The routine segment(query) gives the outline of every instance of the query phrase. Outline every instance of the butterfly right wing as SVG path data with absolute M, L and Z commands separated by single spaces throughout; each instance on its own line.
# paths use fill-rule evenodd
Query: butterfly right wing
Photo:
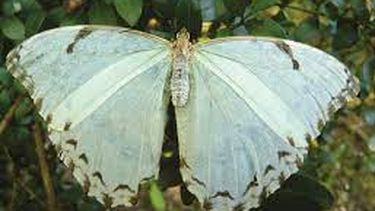
M 169 42 L 153 36 L 119 27 L 87 26 L 73 26 L 60 28 L 41 33 L 25 41 L 8 55 L 7 65 L 9 70 L 28 90 L 35 103 L 41 105 L 40 114 L 48 123 L 51 139 L 65 164 L 74 168 L 73 174 L 83 186 L 86 192 L 108 206 L 129 205 L 136 202 L 139 184 L 148 179 L 158 176 L 159 167 L 169 95 L 166 88 L 171 66 L 171 58 L 169 48 Z
M 194 46 L 190 72 L 191 90 L 188 102 L 185 107 L 175 107 L 181 164 L 180 168 L 182 177 L 188 188 L 206 207 L 218 210 L 246 210 L 259 206 L 263 199 L 279 188 L 280 184 L 292 174 L 296 172 L 306 153 L 309 141 L 319 135 L 321 129 L 328 120 L 330 115 L 359 92 L 358 80 L 348 71 L 344 65 L 328 54 L 303 44 L 285 40 L 253 37 L 234 37 L 218 39 Z

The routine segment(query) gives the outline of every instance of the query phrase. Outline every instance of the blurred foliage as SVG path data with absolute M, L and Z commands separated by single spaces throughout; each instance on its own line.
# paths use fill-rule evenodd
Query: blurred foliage
M 187 27 L 195 40 L 226 36 L 244 35 L 273 36 L 295 40 L 315 46 L 332 54 L 349 66 L 352 71 L 361 79 L 361 91 L 359 99 L 351 103 L 338 114 L 325 128 L 322 135 L 310 151 L 309 156 L 300 173 L 287 180 L 281 189 L 267 199 L 259 210 L 311 210 L 330 209 L 340 211 L 375 211 L 375 118 L 375 25 L 374 0 L 198 0 L 28 0 L 1 0 L 0 5 L 0 188 L 0 210 L 46 210 L 48 206 L 46 200 L 47 194 L 43 185 L 44 178 L 41 174 L 40 167 L 43 160 L 47 160 L 59 210 L 103 210 L 102 206 L 93 199 L 86 196 L 73 178 L 68 168 L 61 164 L 49 142 L 45 130 L 42 134 L 46 150 L 45 156 L 39 157 L 36 151 L 37 136 L 33 135 L 32 125 L 39 123 L 39 119 L 29 98 L 25 96 L 24 91 L 5 70 L 3 65 L 5 56 L 9 50 L 24 39 L 44 30 L 61 26 L 87 23 L 125 26 L 148 32 L 169 39 L 173 39 L 175 32 L 183 26 Z M 170 132 L 173 140 L 165 143 L 162 164 L 161 180 L 147 185 L 143 189 L 140 202 L 136 207 L 129 210 L 198 210 L 194 197 L 183 188 L 173 187 L 165 190 L 167 186 L 174 186 L 180 183 L 179 175 L 175 173 L 176 162 L 174 126 L 169 124 Z M 182 205 L 180 193 L 184 202 L 193 205 Z

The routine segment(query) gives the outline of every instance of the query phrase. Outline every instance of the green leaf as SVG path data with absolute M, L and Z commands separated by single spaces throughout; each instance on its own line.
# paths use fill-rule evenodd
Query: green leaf
M 45 20 L 45 14 L 43 10 L 33 10 L 35 11 L 31 11 L 25 23 L 26 30 L 26 34 L 29 35 L 31 35 L 37 33 L 42 25 L 44 20 Z
M 114 0 L 114 2 L 113 2 L 117 12 L 130 26 L 135 26 L 137 23 L 142 14 L 143 4 L 143 0 Z
M 276 37 L 285 38 L 287 37 L 286 31 L 285 30 L 280 24 L 273 20 L 268 18 L 269 19 L 264 19 L 261 23 L 257 24 L 256 25 L 250 32 L 252 35 L 261 36 L 272 36 Z
M 60 23 L 64 20 L 65 16 L 65 12 L 64 8 L 60 7 L 56 7 L 52 9 L 48 12 L 46 19 L 46 22 L 50 23 L 54 25 L 60 25 Z
M 21 11 L 22 10 L 22 6 L 19 2 L 11 1 L 4 1 L 6 2 L 2 3 L 2 11 L 5 16 L 10 16 L 15 14 L 16 13 Z
M 100 1 L 94 1 L 91 6 L 88 12 L 89 20 L 90 23 L 93 24 L 112 25 L 117 25 L 117 20 L 114 9 L 111 6 L 104 3 Z
M 249 0 L 225 0 L 223 1 L 225 6 L 229 11 L 231 13 L 238 16 L 241 16 L 244 12 L 247 6 L 249 6 L 250 2 Z
M 361 81 L 360 79 L 361 85 L 361 95 L 366 94 L 366 95 L 370 93 L 372 91 L 370 90 L 375 90 L 375 84 L 374 80 L 375 72 L 375 56 L 372 56 L 365 61 L 363 65 L 360 77 L 361 77 Z
M 151 185 L 149 193 L 150 197 L 150 200 L 153 207 L 156 211 L 162 211 L 166 210 L 166 204 L 162 193 L 156 183 L 157 182 L 151 182 Z
M 0 90 L 0 114 L 3 113 L 5 113 L 7 109 L 11 106 L 12 101 L 10 95 L 10 94 L 7 90 L 3 89 L 5 90 Z
M 354 44 L 359 40 L 359 37 L 357 29 L 358 24 L 357 26 L 356 20 L 349 18 L 340 18 L 337 23 L 337 32 L 334 36 L 333 42 L 332 44 L 334 49 L 336 49 L 336 50 L 350 47 Z
M 25 38 L 25 27 L 23 23 L 15 16 L 11 16 L 11 17 L 3 19 L 1 23 L 1 28 L 4 35 L 9 38 L 13 40 L 21 40 Z
M 4 87 L 8 87 L 12 85 L 13 80 L 10 74 L 6 71 L 5 67 L 0 67 L 0 89 L 1 91 Z
M 293 34 L 296 41 L 307 43 L 314 45 L 318 44 L 319 40 L 320 42 L 321 35 L 319 29 L 319 22 L 316 18 L 312 17 L 310 17 L 305 19 L 304 19 L 295 30 Z
M 257 12 L 268 8 L 272 6 L 278 4 L 276 3 L 280 3 L 280 0 L 254 0 L 253 2 L 252 0 L 251 8 L 252 13 L 256 13 Z
M 362 22 L 368 21 L 370 17 L 370 12 L 368 8 L 372 8 L 370 7 L 372 6 L 367 7 L 367 4 L 366 6 L 367 1 L 361 0 L 350 0 L 350 4 L 354 13 L 354 15 L 356 18 L 358 20 Z M 371 5 L 371 3 L 369 4 Z

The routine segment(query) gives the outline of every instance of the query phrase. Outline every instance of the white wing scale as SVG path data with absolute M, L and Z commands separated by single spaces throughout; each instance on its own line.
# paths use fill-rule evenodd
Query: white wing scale
M 290 41 L 265 38 L 227 38 L 214 40 L 205 44 L 195 45 L 191 66 L 191 96 L 186 107 L 176 109 L 182 176 L 189 189 L 206 207 L 221 210 L 230 210 L 236 208 L 247 209 L 258 206 L 262 198 L 269 195 L 279 187 L 280 183 L 298 170 L 297 166 L 303 159 L 309 140 L 319 135 L 321 128 L 328 119 L 331 113 L 341 107 L 344 102 L 358 93 L 358 82 L 347 70 L 345 66 L 327 54 L 308 46 Z
M 62 159 L 66 165 L 74 166 L 73 174 L 88 193 L 109 206 L 124 205 L 130 205 L 135 202 L 138 190 L 138 185 L 145 180 L 158 176 L 160 155 L 161 153 L 169 94 L 165 92 L 170 70 L 171 59 L 169 48 L 169 42 L 156 37 L 122 28 L 95 26 L 76 26 L 61 28 L 45 32 L 31 38 L 23 43 L 9 54 L 7 65 L 11 73 L 20 80 L 30 93 L 35 102 L 43 102 L 40 111 L 41 116 L 49 122 L 50 138 L 59 151 Z

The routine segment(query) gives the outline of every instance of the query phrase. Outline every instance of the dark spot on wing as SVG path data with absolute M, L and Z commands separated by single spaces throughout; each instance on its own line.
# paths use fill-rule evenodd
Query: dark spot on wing
M 306 133 L 305 136 L 305 140 L 306 138 L 307 143 L 311 143 L 312 140 L 312 136 L 310 134 Z
M 130 198 L 129 202 L 134 206 L 136 205 L 139 199 L 138 195 L 135 195 L 131 197 Z
M 258 180 L 255 174 L 253 180 L 250 181 L 247 186 L 243 194 L 241 195 L 244 196 L 249 192 L 249 190 L 253 187 L 255 187 L 259 185 Z
M 133 193 L 137 192 L 129 187 L 131 186 L 125 184 L 121 184 L 117 186 L 113 191 L 115 192 L 121 190 L 127 190 L 132 193 Z
M 206 188 L 206 187 L 205 183 L 201 181 L 197 178 L 193 176 L 190 178 L 198 184 Z
M 294 70 L 299 70 L 300 66 L 299 62 L 294 58 L 293 53 L 291 48 L 288 44 L 283 41 L 279 40 L 281 41 L 276 41 L 275 43 L 278 48 L 283 52 L 288 55 L 288 56 L 291 60 L 293 67 Z
M 208 201 L 210 200 L 205 199 L 203 203 L 203 208 L 206 210 L 211 210 L 213 207 L 212 202 Z
M 242 203 L 240 203 L 234 207 L 233 210 L 236 211 L 243 211 L 244 209 L 244 204 Z
M 260 204 L 263 204 L 266 199 L 268 195 L 268 193 L 266 187 L 263 187 L 261 194 L 259 196 Z
M 66 51 L 68 54 L 73 53 L 75 45 L 82 39 L 86 38 L 89 35 L 94 31 L 94 28 L 92 27 L 85 27 L 80 30 L 79 31 L 76 35 L 72 43 L 69 44 L 66 50 Z
M 64 131 L 68 131 L 69 130 L 72 123 L 70 122 L 66 122 L 64 126 Z
M 295 161 L 298 168 L 302 167 L 303 163 L 303 162 L 299 156 L 297 156 L 296 159 L 296 161 Z
M 144 177 L 142 180 L 141 178 L 141 182 L 146 182 L 151 180 L 155 178 L 155 175 L 152 175 L 148 177 Z
M 291 155 L 291 153 L 287 151 L 278 151 L 278 155 L 279 159 L 281 159 L 287 156 Z
M 75 150 L 77 146 L 77 141 L 73 139 L 68 139 L 70 140 L 65 141 L 66 143 L 72 145 L 74 148 Z
M 267 165 L 267 168 L 266 166 L 264 173 L 264 177 L 266 175 L 271 171 L 275 170 L 275 168 L 271 165 Z
M 113 198 L 106 193 L 103 193 L 103 200 L 102 198 L 104 205 L 104 207 L 107 209 L 105 210 L 110 210 L 111 207 L 113 203 Z
M 75 165 L 73 161 L 71 160 L 70 160 L 67 166 L 68 170 L 72 172 L 74 171 L 75 167 Z
M 209 198 L 214 198 L 221 197 L 230 198 L 228 199 L 234 200 L 234 199 L 228 191 L 223 191 L 221 192 L 216 192 L 215 195 L 214 195 L 211 197 Z
M 98 172 L 94 172 L 93 175 L 93 177 L 97 177 L 100 181 L 102 184 L 103 185 L 105 186 L 105 183 L 102 176 L 100 172 L 96 171 Z
M 88 164 L 88 160 L 86 155 L 83 153 L 79 156 L 79 159 L 83 160 L 86 164 Z
M 300 66 L 298 61 L 294 59 L 292 59 L 293 67 L 294 70 L 299 70 L 299 68 Z
M 43 103 L 43 98 L 38 98 L 34 101 L 36 102 L 34 103 L 37 110 L 40 111 L 41 108 Z
M 46 123 L 49 124 L 51 123 L 53 118 L 51 117 L 53 117 L 52 114 L 48 114 L 46 118 Z
M 88 193 L 91 186 L 91 184 L 88 176 L 86 175 L 84 175 L 83 190 L 86 195 Z
M 129 32 L 131 30 L 129 29 L 124 29 L 119 31 L 120 34 Z
M 62 148 L 60 143 L 55 145 L 55 150 L 57 153 L 57 157 L 59 157 L 60 158 L 63 152 L 62 153 Z
M 186 158 L 181 157 L 180 160 L 180 167 L 182 168 L 186 168 L 191 169 L 191 168 L 187 163 L 185 159 Z
M 290 145 L 294 147 L 295 147 L 295 143 L 292 137 L 288 136 L 287 139 Z
M 283 172 L 281 172 L 278 178 L 279 182 L 279 184 L 282 184 L 286 179 L 286 178 Z
M 323 120 L 321 119 L 319 119 L 317 125 L 317 127 L 319 131 L 323 130 L 325 124 Z

